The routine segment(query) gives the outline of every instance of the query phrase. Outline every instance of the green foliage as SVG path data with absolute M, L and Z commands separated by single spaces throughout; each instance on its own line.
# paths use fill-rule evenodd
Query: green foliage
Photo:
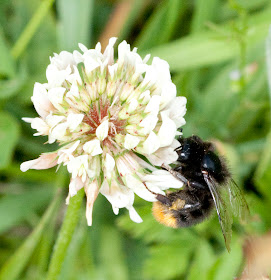
M 135 207 L 143 219 L 144 223 L 134 224 L 124 209 L 117 219 L 112 213 L 109 203 L 99 196 L 94 207 L 93 227 L 87 227 L 84 215 L 85 208 L 78 209 L 81 218 L 69 247 L 58 279 L 162 279 L 213 280 L 232 279 L 241 273 L 243 265 L 242 247 L 244 232 L 251 234 L 263 234 L 271 229 L 271 194 L 270 190 L 271 172 L 270 90 L 271 80 L 271 51 L 270 34 L 265 45 L 271 20 L 271 7 L 269 0 L 240 0 L 232 1 L 204 0 L 186 1 L 182 0 L 140 1 L 131 1 L 130 13 L 120 31 L 120 39 L 124 39 L 139 49 L 139 53 L 162 57 L 168 61 L 179 95 L 187 96 L 188 106 L 184 135 L 198 134 L 204 139 L 215 140 L 221 153 L 225 156 L 239 185 L 244 188 L 252 216 L 252 222 L 244 227 L 234 224 L 231 254 L 225 250 L 223 237 L 215 214 L 208 220 L 192 228 L 172 229 L 161 225 L 152 218 L 150 203 L 136 199 Z M 50 205 L 55 187 L 65 189 L 66 196 L 68 183 L 67 175 L 52 170 L 20 172 L 19 164 L 53 148 L 43 145 L 46 139 L 34 138 L 32 129 L 21 121 L 21 117 L 36 117 L 31 101 L 34 82 L 45 82 L 45 74 L 50 56 L 63 50 L 73 50 L 79 41 L 91 48 L 95 45 L 118 2 L 105 0 L 100 1 L 28 0 L 1 0 L 0 5 L 0 175 L 0 263 L 0 279 L 45 279 L 64 210 L 58 211 L 58 206 L 65 198 L 59 195 Z M 244 76 L 232 78 L 235 69 Z
M 230 25 L 219 26 L 218 30 L 213 32 L 209 31 L 203 32 L 199 34 L 191 35 L 161 46 L 148 50 L 154 56 L 160 57 L 168 61 L 171 67 L 171 69 L 177 71 L 200 67 L 207 66 L 230 60 L 238 55 L 239 48 Z M 248 30 L 246 36 L 247 46 L 251 48 L 253 46 L 258 42 L 263 41 L 266 37 L 270 22 L 271 9 L 270 9 L 250 18 L 248 25 Z
M 48 188 L 47 184 L 43 186 L 45 187 L 41 188 L 40 187 L 36 189 L 26 190 L 22 193 L 16 194 L 8 194 L 0 199 L 0 234 L 28 219 L 29 216 L 33 215 L 37 210 L 41 208 L 42 205 L 47 204 L 52 197 L 52 189 Z M 9 215 L 6 214 L 9 213 Z
M 271 171 L 270 173 L 271 167 L 271 134 L 269 133 L 267 137 L 266 142 L 261 159 L 258 164 L 255 177 L 255 182 L 259 188 L 259 189 L 266 197 L 270 202 L 271 198 L 270 189 L 271 175 Z
M 59 21 L 58 32 L 59 44 L 60 48 L 68 51 L 72 51 L 78 47 L 78 42 L 83 43 L 81 44 L 89 45 L 91 40 L 91 17 L 93 6 L 93 1 L 85 0 L 76 1 L 70 0 L 61 0 L 56 2 L 59 14 Z M 77 15 L 80 14 L 80 17 Z
M 208 272 L 209 272 L 211 268 L 215 261 L 216 257 L 214 253 L 210 244 L 204 240 L 197 244 L 197 249 L 194 255 L 194 257 L 189 270 L 187 279 L 190 280 L 197 280 L 200 274 L 202 280 L 208 280 L 209 278 Z
M 18 277 L 25 267 L 31 256 L 35 248 L 41 237 L 43 231 L 57 209 L 60 199 L 60 193 L 58 192 L 54 199 L 51 203 L 44 215 L 37 226 L 20 247 L 16 251 L 7 261 L 1 269 L 0 272 L 0 279 L 17 279 Z
M 177 26 L 178 21 L 183 14 L 186 8 L 185 1 L 169 0 L 170 1 L 165 1 L 159 5 L 157 7 L 141 32 L 136 41 L 135 45 L 141 50 L 149 49 L 155 46 L 168 42 L 168 41 L 174 32 Z M 156 34 L 159 33 L 159 36 Z
M 0 70 L 0 75 L 2 76 L 6 76 L 10 77 L 14 76 L 15 72 L 15 67 L 14 62 L 4 39 L 3 33 L 1 29 L 0 30 L 0 59 L 1 63 Z
M 12 153 L 18 140 L 19 134 L 19 126 L 17 121 L 13 116 L 8 113 L 4 112 L 0 112 L 0 169 L 6 167 L 11 161 Z

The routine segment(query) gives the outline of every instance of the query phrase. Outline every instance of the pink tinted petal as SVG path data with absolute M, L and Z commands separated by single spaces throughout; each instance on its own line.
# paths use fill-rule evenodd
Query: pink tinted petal
M 34 169 L 38 170 L 43 169 L 47 169 L 52 167 L 56 165 L 57 163 L 57 153 L 52 153 L 48 154 L 43 154 L 38 158 L 33 160 L 27 161 L 21 164 L 20 168 L 22 172 L 25 172 L 30 169 Z
M 84 184 L 81 179 L 80 177 L 74 177 L 76 178 L 72 178 L 69 185 L 69 194 L 71 197 L 77 194 L 77 193 L 84 185 Z
M 69 193 L 68 196 L 67 196 L 65 201 L 66 205 L 69 205 L 70 197 L 71 197 Z
M 39 83 L 35 83 L 34 88 L 33 95 L 31 98 L 32 101 L 37 112 L 42 118 L 46 118 L 46 117 L 50 112 L 50 111 L 54 110 L 54 107 L 50 101 L 47 94 L 47 91 L 43 85 Z
M 86 186 L 85 187 L 85 192 L 87 197 L 86 214 L 87 222 L 90 227 L 92 224 L 92 212 L 94 203 L 98 195 L 99 191 L 99 187 L 97 181 L 95 180 L 90 184 Z

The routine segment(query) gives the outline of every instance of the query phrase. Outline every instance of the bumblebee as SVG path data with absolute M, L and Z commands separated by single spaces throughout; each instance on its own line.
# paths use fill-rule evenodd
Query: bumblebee
M 204 142 L 199 136 L 191 136 L 191 137 L 179 139 L 180 145 L 176 150 L 178 157 L 177 163 L 175 167 L 161 166 L 168 170 L 171 174 L 184 183 L 184 188 L 178 191 L 165 194 L 167 195 L 156 194 L 157 201 L 153 205 L 153 214 L 157 221 L 167 226 L 175 228 L 182 227 L 188 227 L 200 223 L 210 215 L 215 207 L 227 249 L 230 251 L 230 245 L 232 230 L 232 216 L 234 215 L 245 221 L 249 219 L 249 210 L 245 199 L 241 191 L 233 180 L 223 158 L 217 155 L 214 145 L 209 142 Z

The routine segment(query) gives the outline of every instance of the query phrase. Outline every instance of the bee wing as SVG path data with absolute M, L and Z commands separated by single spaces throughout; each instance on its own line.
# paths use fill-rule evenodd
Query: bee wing
M 232 217 L 231 208 L 227 207 L 227 203 L 225 201 L 221 196 L 218 190 L 218 188 L 217 184 L 208 173 L 203 173 L 204 178 L 208 186 L 214 201 L 220 224 L 224 238 L 226 247 L 229 252 L 230 252 L 230 247 L 232 231 Z
M 250 218 L 250 214 L 248 206 L 243 194 L 242 190 L 238 187 L 234 180 L 231 180 L 230 184 L 227 185 L 227 191 L 228 189 L 230 203 L 233 210 L 234 215 L 239 218 L 240 218 L 242 222 L 245 222 L 249 220 Z

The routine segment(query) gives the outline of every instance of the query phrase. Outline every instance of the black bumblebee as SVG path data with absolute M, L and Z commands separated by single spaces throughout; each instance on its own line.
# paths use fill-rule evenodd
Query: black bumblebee
M 176 192 L 169 193 L 165 196 L 158 193 L 156 197 L 158 201 L 153 203 L 153 216 L 161 223 L 174 228 L 183 227 L 187 227 L 199 223 L 210 215 L 215 206 L 224 237 L 226 246 L 230 252 L 232 217 L 234 215 L 246 221 L 249 217 L 249 210 L 245 199 L 241 191 L 232 179 L 229 171 L 223 159 L 217 155 L 213 144 L 209 142 L 205 142 L 197 136 L 191 136 L 191 137 L 179 139 L 180 147 L 176 149 L 178 156 L 177 164 L 173 169 L 166 166 L 162 166 L 166 169 L 173 175 L 184 183 L 184 188 Z

